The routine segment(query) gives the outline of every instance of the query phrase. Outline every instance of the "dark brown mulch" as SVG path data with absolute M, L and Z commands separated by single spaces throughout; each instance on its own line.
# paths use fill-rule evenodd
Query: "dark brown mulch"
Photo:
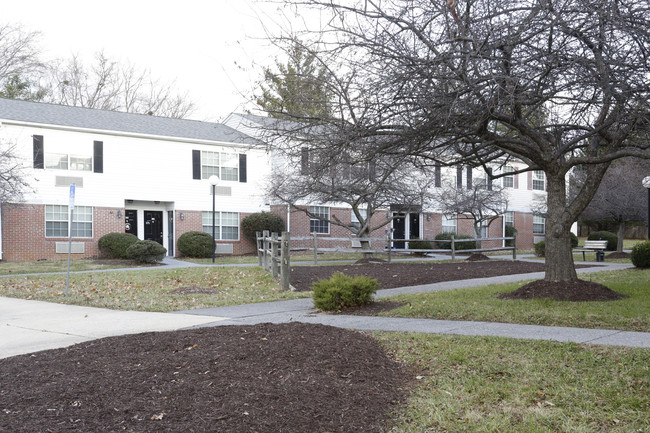
M 537 280 L 527 284 L 512 292 L 499 295 L 499 299 L 529 299 L 548 298 L 560 301 L 582 302 L 583 301 L 606 301 L 622 299 L 627 297 L 612 290 L 603 285 L 597 283 L 581 280 L 570 282 Z
M 514 274 L 537 272 L 542 272 L 546 269 L 544 263 L 501 260 L 449 263 L 395 263 L 324 266 L 297 266 L 291 268 L 291 284 L 299 291 L 311 290 L 311 285 L 319 279 L 328 279 L 336 272 L 341 272 L 352 277 L 362 275 L 377 279 L 381 289 L 428 284 L 440 282 Z
M 614 252 L 605 256 L 605 259 L 629 259 L 631 256 L 631 254 L 623 252 Z
M 359 333 L 321 325 L 291 323 L 207 328 L 175 332 L 149 333 L 101 339 L 62 349 L 52 350 L 0 360 L 0 431 L 5 432 L 188 432 L 381 432 L 389 425 L 388 415 L 405 396 L 406 374 L 402 366 L 388 358 L 378 344 L 370 337 Z
M 487 255 L 480 253 L 474 253 L 467 257 L 466 261 L 481 261 L 490 260 L 490 256 L 489 258 Z

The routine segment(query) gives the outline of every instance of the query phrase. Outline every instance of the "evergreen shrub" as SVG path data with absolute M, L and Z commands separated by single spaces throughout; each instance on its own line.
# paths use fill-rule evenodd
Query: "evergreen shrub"
M 207 233 L 198 231 L 190 231 L 182 234 L 179 238 L 177 244 L 178 251 L 186 257 L 201 258 L 207 258 L 212 257 L 214 246 L 213 240 L 211 235 Z
M 127 257 L 126 252 L 129 247 L 138 241 L 137 236 L 129 233 L 116 233 L 109 233 L 101 237 L 98 242 L 99 249 L 102 256 L 110 258 L 126 259 Z
M 433 247 L 431 242 L 422 240 L 412 240 L 410 241 L 409 242 L 409 249 L 431 250 Z M 419 256 L 423 256 L 427 253 L 423 252 L 416 252 L 414 254 Z
M 139 241 L 130 246 L 126 251 L 126 255 L 129 259 L 144 263 L 154 263 L 162 261 L 167 251 L 164 247 L 155 241 L 147 240 L 139 240 Z
M 359 276 L 352 278 L 337 271 L 329 280 L 319 280 L 312 285 L 314 303 L 315 307 L 325 311 L 339 311 L 346 308 L 354 307 L 369 304 L 372 300 L 372 295 L 376 292 L 377 286 L 377 280 L 364 276 Z
M 257 212 L 259 213 L 254 213 L 243 218 L 241 222 L 241 229 L 245 237 L 254 242 L 256 242 L 256 232 L 261 232 L 265 231 L 281 233 L 285 228 L 284 220 L 280 216 L 267 212 Z
M 435 238 L 438 248 L 451 250 L 451 237 L 452 233 L 443 232 L 438 234 Z M 476 244 L 475 240 L 470 242 L 465 242 L 455 243 L 455 251 L 463 250 L 476 249 Z M 473 239 L 473 237 L 468 235 L 454 235 L 456 240 L 461 239 Z
M 611 251 L 616 251 L 617 247 L 618 240 L 618 236 L 614 233 L 607 231 L 596 231 L 598 232 L 593 232 L 588 235 L 588 240 L 607 240 L 607 245 L 606 250 Z
M 536 256 L 541 257 L 545 257 L 545 241 L 541 241 L 535 244 L 534 243 L 535 254 Z
M 637 244 L 632 248 L 631 257 L 632 264 L 636 267 L 641 268 L 650 268 L 650 241 L 646 241 Z

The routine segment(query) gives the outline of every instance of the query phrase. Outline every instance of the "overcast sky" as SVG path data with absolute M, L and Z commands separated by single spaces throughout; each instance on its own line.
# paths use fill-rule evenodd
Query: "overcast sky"
M 198 120 L 219 121 L 231 112 L 244 109 L 263 66 L 273 65 L 278 53 L 265 39 L 265 27 L 273 29 L 285 21 L 279 6 L 250 0 L 115 0 L 108 2 L 98 2 L 90 0 L 17 0 L 3 2 L 1 15 L 3 23 L 22 24 L 26 30 L 41 32 L 40 45 L 45 59 L 67 58 L 75 54 L 90 61 L 94 53 L 102 50 L 111 58 L 130 62 L 140 68 L 149 68 L 153 76 L 167 82 L 175 80 L 177 89 L 188 92 L 189 98 L 197 103 L 197 111 L 190 117 Z

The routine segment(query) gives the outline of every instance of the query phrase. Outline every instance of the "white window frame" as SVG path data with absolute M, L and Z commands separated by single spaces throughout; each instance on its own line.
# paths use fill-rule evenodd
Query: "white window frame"
M 533 234 L 536 235 L 541 235 L 545 234 L 545 217 L 544 217 L 540 215 L 533 215 Z
M 532 189 L 534 190 L 545 191 L 545 174 L 543 170 L 534 170 L 532 173 Z
M 240 216 L 238 212 L 229 212 L 215 211 L 215 241 L 240 241 Z M 202 231 L 212 236 L 212 211 L 202 211 Z M 236 231 L 236 237 L 232 236 Z M 225 222 L 229 224 L 222 224 Z
M 479 225 L 479 230 L 478 237 L 482 239 L 487 238 L 488 238 L 489 233 L 489 229 L 487 221 L 482 221 Z
M 310 216 L 310 233 L 323 234 L 330 234 L 330 225 L 329 221 L 330 217 L 330 208 L 325 206 L 310 206 L 310 214 L 318 216 L 322 218 L 327 218 L 325 220 L 318 218 L 314 218 Z
M 514 227 L 514 212 L 512 211 L 506 211 L 504 214 L 504 222 L 505 226 L 511 225 L 510 226 Z
M 443 214 L 442 217 L 442 232 L 445 233 L 451 233 L 456 234 L 457 232 L 457 219 L 456 215 L 447 215 Z M 453 224 L 450 223 L 453 222 Z
M 351 224 L 358 229 L 362 226 L 361 225 L 353 210 L 351 210 Z M 358 209 L 359 212 L 366 221 L 367 219 L 367 209 Z
M 93 156 L 83 155 L 74 155 L 63 153 L 52 153 L 46 152 L 44 156 L 45 169 L 53 169 L 73 171 L 93 171 Z M 81 165 L 82 168 L 77 168 Z
M 69 219 L 70 211 L 68 205 L 45 205 L 45 238 L 66 238 L 70 237 L 70 228 Z M 72 238 L 78 238 L 89 239 L 94 237 L 93 207 L 89 206 L 75 206 L 73 215 L 72 228 Z M 52 234 L 55 229 L 52 226 L 48 227 L 48 223 L 55 223 L 60 226 L 56 229 L 56 234 Z M 65 233 L 61 230 L 65 225 Z M 65 211 L 65 220 L 63 217 L 64 213 Z M 83 235 L 85 233 L 89 235 Z M 82 235 L 79 234 L 81 231 Z
M 514 174 L 506 174 L 502 179 L 502 186 L 505 188 L 514 188 L 515 186 L 514 178 Z M 505 166 L 503 169 L 503 173 L 512 173 L 516 170 L 511 166 Z
M 225 152 L 201 151 L 201 179 L 208 179 L 211 175 L 216 175 L 223 181 L 239 181 L 239 155 L 235 152 Z

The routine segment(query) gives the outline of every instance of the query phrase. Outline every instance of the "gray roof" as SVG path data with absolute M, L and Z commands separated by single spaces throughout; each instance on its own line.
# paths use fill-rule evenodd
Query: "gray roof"
M 0 98 L 0 121 L 10 120 L 59 126 L 83 128 L 106 131 L 118 131 L 123 133 L 144 134 L 178 138 L 225 142 L 241 144 L 260 145 L 260 141 L 232 128 L 222 124 L 181 119 L 160 117 L 155 116 L 85 108 L 44 103 Z

